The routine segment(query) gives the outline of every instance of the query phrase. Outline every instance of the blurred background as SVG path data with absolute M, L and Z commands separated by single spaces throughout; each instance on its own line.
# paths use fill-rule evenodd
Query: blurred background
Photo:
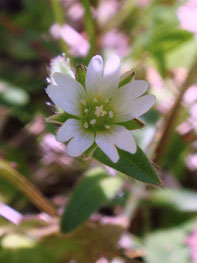
M 158 263 L 197 263 L 197 77 L 197 1 L 155 0 L 43 0 L 0 0 L 0 7 L 0 262 L 15 263 L 30 262 L 45 263 L 120 263 L 135 262 Z M 54 211 L 54 206 L 61 215 L 75 188 L 83 179 L 88 170 L 101 165 L 92 160 L 72 159 L 66 153 L 66 146 L 55 140 L 56 125 L 45 122 L 46 118 L 56 112 L 45 92 L 50 73 L 64 67 L 75 67 L 78 62 L 87 65 L 93 55 L 100 54 L 106 59 L 114 51 L 121 57 L 121 73 L 131 70 L 135 71 L 135 79 L 146 79 L 150 85 L 149 92 L 156 95 L 157 101 L 156 107 L 142 117 L 147 124 L 142 130 L 134 132 L 137 141 L 152 161 L 163 182 L 162 186 L 157 188 L 137 182 L 129 182 L 124 179 L 117 192 L 107 203 L 102 203 L 86 222 L 68 235 L 59 234 L 59 221 Z M 46 203 L 44 212 L 40 203 L 41 192 Z M 114 174 L 113 169 L 107 169 L 108 177 Z M 27 190 L 27 183 L 32 191 Z

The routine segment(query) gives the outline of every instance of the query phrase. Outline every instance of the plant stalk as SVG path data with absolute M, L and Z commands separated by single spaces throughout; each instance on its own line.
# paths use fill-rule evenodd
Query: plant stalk
M 51 216 L 58 216 L 58 214 L 56 210 L 53 206 L 35 186 L 26 178 L 13 168 L 11 167 L 9 163 L 3 160 L 0 160 L 0 177 L 1 177 L 7 181 L 8 181 L 27 196 L 36 207 L 45 212 Z

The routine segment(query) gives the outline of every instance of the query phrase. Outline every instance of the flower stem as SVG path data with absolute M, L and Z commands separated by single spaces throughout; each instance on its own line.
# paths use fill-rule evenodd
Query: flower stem
M 143 194 L 146 186 L 143 184 L 136 183 L 134 182 L 131 186 L 130 191 L 130 195 L 125 208 L 123 212 L 125 216 L 132 220 L 135 215 L 136 210 Z
M 106 32 L 113 28 L 117 28 L 120 25 L 128 18 L 132 11 L 135 7 L 135 5 L 137 1 L 136 0 L 130 1 L 132 0 L 126 0 L 122 5 L 118 13 L 113 16 L 107 23 L 103 29 Z
M 169 111 L 164 120 L 161 130 L 161 135 L 158 143 L 155 150 L 155 156 L 153 160 L 155 163 L 159 164 L 165 151 L 166 147 L 167 144 L 168 146 L 169 139 L 175 127 L 177 118 L 180 108 L 182 99 L 184 94 L 188 87 L 190 87 L 192 83 L 194 83 L 195 80 L 197 75 L 197 62 L 195 58 L 195 61 L 192 66 L 189 72 L 185 81 L 180 89 L 180 92 L 177 97 L 172 107 Z
M 63 12 L 63 8 L 62 8 L 59 0 L 51 0 L 51 3 L 54 15 L 55 20 L 60 26 L 65 24 L 65 17 Z M 67 44 L 63 41 L 64 40 L 60 38 L 60 42 L 59 40 L 61 50 L 66 54 L 68 54 L 68 48 Z
M 84 7 L 85 13 L 85 28 L 89 38 L 90 44 L 91 45 L 87 60 L 89 61 L 91 57 L 95 54 L 96 44 L 96 29 L 94 20 L 92 15 L 90 1 L 88 0 L 82 0 L 82 3 Z
M 53 206 L 44 196 L 28 179 L 24 177 L 17 171 L 13 168 L 11 167 L 9 163 L 1 159 L 0 162 L 0 177 L 8 181 L 12 184 L 22 192 L 31 200 L 34 205 L 51 216 L 58 216 L 58 214 L 56 210 Z

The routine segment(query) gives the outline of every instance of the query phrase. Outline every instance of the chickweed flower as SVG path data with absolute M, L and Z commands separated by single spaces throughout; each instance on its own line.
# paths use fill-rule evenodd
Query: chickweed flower
M 53 102 L 57 106 L 70 115 L 70 118 L 58 129 L 56 139 L 60 142 L 67 142 L 67 151 L 69 155 L 75 157 L 79 156 L 95 143 L 115 164 L 119 159 L 117 147 L 134 155 L 137 149 L 135 141 L 131 131 L 127 130 L 122 124 L 140 116 L 149 110 L 155 103 L 155 96 L 151 95 L 146 95 L 142 96 L 146 91 L 148 87 L 148 83 L 143 80 L 133 80 L 129 83 L 119 88 L 120 74 L 120 60 L 118 56 L 114 55 L 108 59 L 104 65 L 102 57 L 96 54 L 91 60 L 86 71 L 85 88 L 75 79 L 65 74 L 57 72 L 52 75 L 55 82 L 47 87 L 46 92 Z

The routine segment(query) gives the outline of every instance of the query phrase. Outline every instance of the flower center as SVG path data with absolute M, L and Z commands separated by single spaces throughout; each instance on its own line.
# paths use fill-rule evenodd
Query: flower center
M 83 126 L 84 128 L 95 132 L 96 131 L 109 130 L 111 127 L 113 121 L 114 115 L 113 110 L 111 109 L 109 100 L 102 101 L 96 98 L 92 100 L 87 102 L 82 102 L 82 110 L 83 122 Z

